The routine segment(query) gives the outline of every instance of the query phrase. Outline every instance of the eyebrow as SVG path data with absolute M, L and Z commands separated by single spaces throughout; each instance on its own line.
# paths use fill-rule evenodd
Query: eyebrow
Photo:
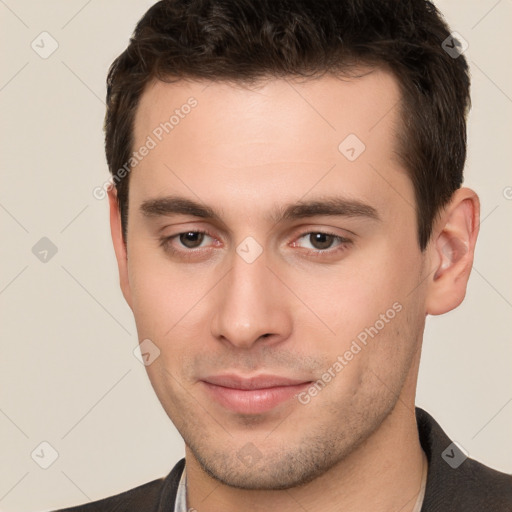
M 280 222 L 317 216 L 329 216 L 362 217 L 377 221 L 381 220 L 376 209 L 369 205 L 359 201 L 336 196 L 327 196 L 308 201 L 300 201 L 276 207 L 265 219 L 276 224 Z M 217 221 L 222 223 L 222 209 L 218 212 L 209 206 L 181 196 L 166 196 L 145 200 L 140 206 L 139 211 L 146 217 L 152 217 L 169 216 L 182 214 Z

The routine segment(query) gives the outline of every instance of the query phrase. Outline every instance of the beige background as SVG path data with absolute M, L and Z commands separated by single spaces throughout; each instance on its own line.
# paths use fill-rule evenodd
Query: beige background
M 0 0 L 2 59 L 0 72 L 1 160 L 0 218 L 2 231 L 0 287 L 1 324 L 0 393 L 0 511 L 41 511 L 97 499 L 123 491 L 166 474 L 184 453 L 182 440 L 165 414 L 151 388 L 144 368 L 132 354 L 138 340 L 132 315 L 121 294 L 108 223 L 108 202 L 93 198 L 92 190 L 109 178 L 103 151 L 104 84 L 108 65 L 124 48 L 137 20 L 153 2 L 148 0 L 65 0 L 58 1 Z M 508 0 L 438 1 L 451 27 L 470 43 L 466 55 L 471 63 L 473 108 L 469 125 L 469 157 L 465 181 L 481 195 L 483 223 L 467 297 L 462 306 L 445 316 L 428 318 L 420 375 L 417 402 L 438 420 L 448 434 L 475 458 L 502 471 L 512 472 L 512 385 L 511 374 L 512 262 L 512 176 L 510 172 L 512 119 L 512 84 L 510 50 L 512 46 L 512 2 Z M 30 456 L 44 440 L 58 452 L 58 459 L 45 471 Z M 59 251 L 44 264 L 31 251 L 41 237 L 48 237 Z M 60 45 L 50 57 L 43 59 L 30 47 L 33 40 L 45 51 L 51 50 L 51 39 L 38 35 L 46 30 Z

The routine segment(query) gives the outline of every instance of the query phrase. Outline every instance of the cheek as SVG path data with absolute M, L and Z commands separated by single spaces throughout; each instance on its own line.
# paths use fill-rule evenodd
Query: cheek
M 357 387 L 358 381 L 368 365 L 378 371 L 380 366 L 389 370 L 396 364 L 405 365 L 415 347 L 414 339 L 424 319 L 418 284 L 422 258 L 414 255 L 409 247 L 409 254 L 405 254 L 405 248 L 397 244 L 382 244 L 380 250 L 362 251 L 351 261 L 330 272 L 295 280 L 292 285 L 310 309 L 316 313 L 321 320 L 309 313 L 300 317 L 302 330 L 310 334 L 301 339 L 311 353 L 322 353 L 333 364 L 338 356 L 347 353 L 350 369 L 345 375 Z
M 208 272 L 201 272 L 191 266 L 187 270 L 184 266 L 171 262 L 165 255 L 162 249 L 151 243 L 142 241 L 131 247 L 128 262 L 128 270 L 134 316 L 141 335 L 149 336 L 150 334 L 161 340 L 169 331 L 183 322 L 189 322 L 189 316 L 196 309 L 202 298 L 209 289 Z
M 328 327 L 332 334 L 342 337 L 352 336 L 362 329 L 372 325 L 396 303 L 405 304 L 411 291 L 417 284 L 418 262 L 405 258 L 401 260 L 396 252 L 387 250 L 379 253 L 372 251 L 367 254 L 355 254 L 352 259 L 327 272 L 315 273 L 290 274 L 288 282 L 307 307 L 318 315 L 325 325 L 318 321 L 318 326 L 324 330 Z M 390 314 L 395 312 L 391 309 Z
M 174 323 L 173 312 L 176 310 L 174 306 L 177 301 L 177 288 L 169 277 L 161 275 L 148 265 L 137 265 L 132 263 L 130 266 L 130 285 L 132 292 L 132 307 L 139 335 L 151 338 L 156 337 L 167 325 L 167 329 L 171 328 Z

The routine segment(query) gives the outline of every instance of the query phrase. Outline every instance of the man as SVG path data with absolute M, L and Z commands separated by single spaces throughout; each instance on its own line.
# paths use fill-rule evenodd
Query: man
M 141 19 L 127 49 L 114 62 L 109 73 L 106 124 L 106 154 L 114 186 L 109 191 L 111 229 L 123 294 L 133 312 L 150 381 L 163 407 L 185 441 L 186 454 L 169 475 L 116 496 L 71 509 L 77 511 L 322 511 L 512 511 L 512 478 L 466 457 L 428 413 L 415 407 L 415 391 L 426 315 L 440 315 L 457 307 L 464 298 L 479 227 L 479 199 L 473 190 L 461 187 L 466 150 L 466 117 L 469 105 L 468 67 L 455 39 L 433 5 L 421 0 L 398 2 L 344 0 L 330 1 L 169 0 L 156 3 Z

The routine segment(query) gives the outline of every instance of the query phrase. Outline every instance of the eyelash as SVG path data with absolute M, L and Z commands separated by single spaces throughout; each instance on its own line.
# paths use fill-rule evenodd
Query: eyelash
M 177 255 L 183 258 L 188 259 L 192 258 L 203 251 L 199 249 L 178 250 L 172 247 L 171 243 L 174 238 L 178 238 L 180 235 L 189 233 L 202 234 L 215 238 L 212 234 L 205 230 L 199 229 L 194 229 L 175 234 L 169 237 L 160 238 L 160 246 L 173 255 Z M 308 231 L 299 235 L 297 239 L 300 239 L 307 235 L 316 234 L 321 234 L 334 237 L 336 239 L 341 243 L 334 249 L 314 250 L 306 249 L 309 254 L 315 258 L 329 255 L 331 256 L 347 249 L 348 245 L 352 244 L 351 240 L 327 231 Z

